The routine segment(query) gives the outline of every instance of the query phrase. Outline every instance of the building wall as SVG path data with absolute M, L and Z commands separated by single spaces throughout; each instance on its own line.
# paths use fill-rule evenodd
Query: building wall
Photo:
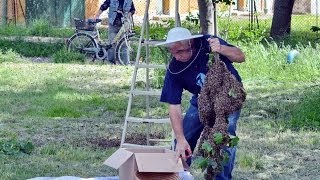
M 146 4 L 146 0 L 134 0 L 134 4 L 136 9 L 136 13 L 134 13 L 138 16 L 143 16 L 145 14 Z M 158 6 L 159 0 L 150 0 L 149 9 L 149 16 L 156 14 L 157 14 L 157 11 L 159 11 Z
M 311 11 L 311 4 L 310 0 L 298 0 L 298 1 L 296 0 L 294 4 L 293 10 L 293 14 L 301 14 L 310 13 Z
M 85 3 L 85 17 L 88 18 L 93 17 L 98 10 L 100 6 L 100 1 L 102 0 L 99 0 L 97 3 L 97 0 L 86 0 Z

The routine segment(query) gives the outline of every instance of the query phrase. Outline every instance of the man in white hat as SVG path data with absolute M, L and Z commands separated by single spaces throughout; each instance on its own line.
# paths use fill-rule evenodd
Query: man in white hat
M 237 80 L 241 82 L 241 79 L 237 71 L 232 64 L 234 62 L 240 63 L 245 61 L 245 55 L 240 49 L 215 36 L 205 35 L 192 35 L 189 30 L 181 27 L 175 27 L 168 32 L 166 41 L 156 45 L 166 45 L 173 57 L 167 69 L 163 88 L 160 100 L 169 104 L 169 115 L 171 120 L 171 124 L 175 134 L 176 139 L 175 150 L 177 152 L 177 156 L 182 156 L 183 159 L 187 159 L 187 163 L 191 165 L 191 158 L 189 157 L 194 149 L 204 127 L 200 122 L 198 109 L 197 98 L 201 88 L 204 84 L 205 76 L 208 70 L 209 53 L 215 52 L 220 54 L 220 58 L 226 65 L 228 69 L 235 76 Z M 227 150 L 229 154 L 229 162 L 224 166 L 224 170 L 214 179 L 232 179 L 232 171 L 234 163 L 236 150 L 235 148 L 229 148 Z M 190 106 L 183 118 L 181 106 L 182 93 L 184 89 L 193 94 L 193 96 L 190 101 Z M 235 135 L 237 121 L 240 115 L 240 111 L 236 111 L 228 116 L 228 131 L 231 135 Z

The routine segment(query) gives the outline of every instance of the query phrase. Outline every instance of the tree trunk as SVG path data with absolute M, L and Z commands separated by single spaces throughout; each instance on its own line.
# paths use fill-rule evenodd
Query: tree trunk
M 290 34 L 291 28 L 291 19 L 294 2 L 296 0 L 275 0 L 274 3 L 274 14 L 273 16 L 271 29 L 270 36 L 275 39 L 280 39 L 285 37 Z
M 205 34 L 215 34 L 216 30 L 215 28 L 216 28 L 213 16 L 214 14 L 213 8 L 213 4 L 211 0 L 198 0 L 199 13 L 200 23 L 200 33 Z
M 175 3 L 175 27 L 181 27 L 181 22 L 179 10 L 179 0 L 176 0 Z

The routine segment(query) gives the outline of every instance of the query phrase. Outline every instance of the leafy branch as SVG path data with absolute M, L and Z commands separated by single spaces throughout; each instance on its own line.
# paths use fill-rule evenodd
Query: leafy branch
M 214 170 L 218 170 L 224 167 L 221 167 L 229 161 L 229 155 L 227 152 L 223 151 L 219 152 L 215 152 L 216 146 L 219 146 L 225 144 L 227 145 L 226 148 L 233 147 L 237 146 L 237 145 L 239 141 L 239 137 L 230 135 L 227 139 L 223 137 L 223 133 L 216 133 L 214 134 L 213 135 L 213 139 L 214 143 L 210 143 L 210 141 L 204 141 L 201 145 L 201 150 L 203 150 L 203 155 L 201 156 L 197 156 L 194 160 L 194 166 L 199 169 L 203 172 L 208 170 L 208 168 L 210 168 Z M 215 155 L 216 157 L 218 153 L 223 158 L 213 158 Z

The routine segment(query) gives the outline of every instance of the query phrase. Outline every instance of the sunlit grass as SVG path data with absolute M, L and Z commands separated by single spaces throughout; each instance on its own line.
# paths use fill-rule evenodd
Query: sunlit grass
M 77 174 L 82 177 L 91 177 L 93 173 L 97 176 L 104 176 L 107 174 L 116 175 L 116 171 L 102 164 L 104 158 L 110 155 L 115 151 L 114 147 L 108 150 L 98 150 L 92 151 L 91 149 L 68 146 L 54 145 L 50 145 L 43 147 L 39 150 L 35 150 L 41 153 L 35 153 L 30 156 L 23 155 L 17 156 L 4 156 L 0 154 L 1 163 L 1 179 L 24 179 L 33 178 L 36 176 L 42 176 L 46 177 L 51 176 L 54 174 L 57 176 L 64 176 Z M 16 164 L 15 162 L 20 162 L 25 162 Z M 85 167 L 86 171 L 85 169 L 79 167 Z
M 112 148 L 105 146 L 112 140 L 118 141 L 121 136 L 122 128 L 127 106 L 133 67 L 103 65 L 98 63 L 84 64 L 64 64 L 20 62 L 19 54 L 1 53 L 0 58 L 0 89 L 0 139 L 14 139 L 31 140 L 36 148 L 30 155 L 22 154 L 11 156 L 0 154 L 0 179 L 25 179 L 38 176 L 61 176 L 68 175 L 85 177 L 117 175 L 116 171 L 101 164 L 117 147 Z M 234 179 L 293 179 L 297 177 L 307 178 L 309 173 L 318 174 L 319 161 L 319 123 L 320 61 L 318 54 L 320 45 L 311 45 L 299 44 L 292 46 L 269 43 L 263 44 L 249 43 L 240 45 L 247 57 L 245 63 L 235 65 L 241 76 L 247 92 L 247 99 L 243 109 L 238 128 L 239 143 L 236 167 L 234 171 Z M 168 137 L 171 132 L 170 127 L 157 127 L 151 128 L 145 124 L 140 127 L 134 125 L 128 133 L 134 134 L 145 133 L 147 129 L 154 135 Z M 155 117 L 167 116 L 167 105 L 162 103 L 157 98 L 150 98 L 150 116 Z M 131 116 L 146 117 L 146 97 L 134 96 Z M 288 64 L 286 59 L 287 53 L 292 49 L 297 49 L 300 53 L 292 64 Z M 145 71 L 139 69 L 137 79 L 139 88 L 145 88 Z M 183 98 L 183 109 L 187 108 L 189 93 Z M 157 80 L 152 88 L 162 87 Z M 161 72 L 156 77 L 152 73 L 153 78 L 162 79 Z
M 263 169 L 263 162 L 259 156 L 260 155 L 255 154 L 252 152 L 249 153 L 245 152 L 246 153 L 239 152 L 237 155 L 237 165 L 238 165 L 240 169 L 260 170 Z
M 261 79 L 262 80 L 268 80 L 285 83 L 293 83 L 301 81 L 308 82 L 312 82 L 318 80 L 320 76 L 320 59 L 317 55 L 320 49 L 319 44 L 315 47 L 308 46 L 306 47 L 300 46 L 295 49 L 299 51 L 299 55 L 293 60 L 295 61 L 291 64 L 287 64 L 287 55 L 293 48 L 289 46 L 281 47 L 274 43 L 272 43 L 267 46 L 264 46 L 260 44 L 250 44 L 246 46 L 240 47 L 244 50 L 246 57 L 246 62 L 242 64 L 236 64 L 237 69 L 239 70 L 241 75 L 243 79 L 248 81 Z

